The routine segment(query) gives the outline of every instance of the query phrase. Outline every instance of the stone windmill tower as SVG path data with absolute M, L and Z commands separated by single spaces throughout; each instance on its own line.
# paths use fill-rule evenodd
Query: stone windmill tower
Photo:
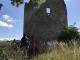
M 64 0 L 46 0 L 45 2 L 41 4 L 37 7 L 32 7 L 27 9 L 26 5 L 25 3 L 24 14 L 24 34 L 28 35 L 29 36 L 34 35 L 34 36 L 39 42 L 43 41 L 41 42 L 46 41 L 50 41 L 58 39 L 58 38 L 60 34 L 62 30 L 63 32 L 63 30 L 67 25 L 67 13 L 66 6 L 64 2 Z

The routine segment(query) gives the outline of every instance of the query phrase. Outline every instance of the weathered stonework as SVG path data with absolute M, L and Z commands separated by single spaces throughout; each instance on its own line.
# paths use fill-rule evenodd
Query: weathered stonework
M 66 6 L 64 2 L 64 0 L 46 0 L 46 2 L 42 4 L 38 7 L 32 7 L 28 9 L 27 10 L 26 5 L 25 3 L 24 14 L 24 33 L 28 35 L 34 35 L 35 38 L 40 41 L 45 41 L 56 40 L 60 34 L 61 32 L 61 30 L 62 32 L 65 26 L 66 28 L 67 24 L 67 13 Z M 46 14 L 46 9 L 49 8 L 50 8 L 50 13 L 49 16 L 47 12 Z

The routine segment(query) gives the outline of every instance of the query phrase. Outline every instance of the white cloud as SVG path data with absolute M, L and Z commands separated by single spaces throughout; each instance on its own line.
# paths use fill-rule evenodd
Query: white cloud
M 3 20 L 9 23 L 12 22 L 13 22 L 14 19 L 10 16 L 8 15 L 2 15 Z
M 1 19 L 0 20 L 0 27 L 5 27 L 12 28 L 13 26 L 13 22 L 14 20 L 11 16 L 7 15 L 2 15 Z
M 0 21 L 0 27 L 5 27 L 12 28 L 14 26 L 11 24 L 9 24 L 3 21 Z
M 12 28 L 14 26 L 11 24 L 9 24 L 8 27 Z

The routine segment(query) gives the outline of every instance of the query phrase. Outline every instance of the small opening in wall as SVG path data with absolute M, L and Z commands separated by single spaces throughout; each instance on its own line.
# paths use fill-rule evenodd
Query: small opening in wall
M 46 8 L 46 13 L 49 15 L 51 15 L 51 8 Z

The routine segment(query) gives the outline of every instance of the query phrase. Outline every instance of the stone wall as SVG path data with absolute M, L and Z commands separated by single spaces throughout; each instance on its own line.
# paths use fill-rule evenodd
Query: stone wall
M 25 3 L 24 14 L 24 33 L 30 36 L 30 35 L 34 35 L 35 39 L 36 39 L 40 42 L 44 42 L 42 41 L 46 42 L 45 41 L 57 40 L 57 39 L 60 34 L 62 30 L 63 32 L 63 30 L 67 25 L 67 11 L 66 6 L 64 2 L 64 0 L 46 0 L 46 2 L 42 4 L 38 7 L 32 7 L 28 9 L 27 10 L 26 5 Z M 49 8 L 50 10 L 50 14 L 46 13 L 46 9 Z

